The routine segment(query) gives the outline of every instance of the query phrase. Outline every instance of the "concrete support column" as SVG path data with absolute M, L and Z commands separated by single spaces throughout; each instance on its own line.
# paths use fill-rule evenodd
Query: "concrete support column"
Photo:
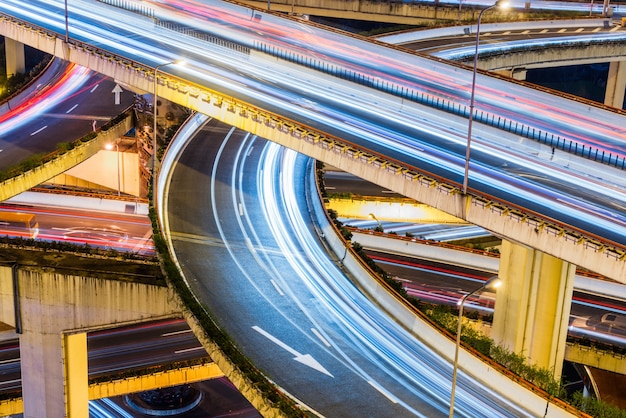
M 25 72 L 25 61 L 24 44 L 6 37 L 5 36 L 6 62 L 6 68 L 7 76 L 11 76 L 16 74 Z
M 9 266 L 2 266 L 0 269 L 0 323 L 6 324 L 8 326 L 15 327 L 16 323 L 15 300 L 15 290 L 13 276 L 13 269 Z
M 516 80 L 520 80 L 522 81 L 526 79 L 527 71 L 525 68 L 508 68 L 510 69 L 505 69 L 495 70 L 491 71 L 491 72 L 516 79 Z
M 608 73 L 604 104 L 620 109 L 622 109 L 624 105 L 624 100 L 626 89 L 626 61 L 610 62 Z
M 57 417 L 66 417 L 64 377 L 63 337 L 55 328 L 48 333 L 41 330 L 33 332 L 26 329 L 20 336 L 20 354 L 22 386 L 22 393 L 25 418 Z
M 492 337 L 496 343 L 528 358 L 530 363 L 553 371 L 556 379 L 560 378 L 563 364 L 576 266 L 536 250 L 503 240 L 501 250 L 501 258 L 499 275 L 503 281 L 503 286 L 498 289 L 492 332 Z
M 86 333 L 78 333 L 76 334 L 66 334 L 64 339 L 66 400 L 68 418 L 81 418 L 89 416 L 88 368 L 87 341 L 87 337 Z
M 517 69 L 513 69 L 511 73 L 511 77 L 517 80 L 523 81 L 526 80 L 527 74 L 527 70 L 524 68 L 515 68 Z

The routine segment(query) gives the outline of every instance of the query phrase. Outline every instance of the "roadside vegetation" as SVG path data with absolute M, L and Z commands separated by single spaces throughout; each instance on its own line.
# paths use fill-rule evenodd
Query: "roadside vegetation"
M 45 68 L 52 58 L 52 56 L 43 52 L 27 46 L 25 46 L 25 64 L 26 72 L 8 75 L 6 73 L 6 54 L 4 38 L 0 36 L 0 102 L 3 102 L 19 92 L 38 76 L 41 71 Z

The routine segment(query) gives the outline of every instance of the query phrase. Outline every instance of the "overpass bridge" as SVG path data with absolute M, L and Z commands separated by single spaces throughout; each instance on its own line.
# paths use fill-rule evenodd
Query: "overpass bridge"
M 137 376 L 117 379 L 112 378 L 108 381 L 93 382 L 88 384 L 86 399 L 75 400 L 75 404 L 87 404 L 86 400 L 93 400 L 118 396 L 192 383 L 222 377 L 223 374 L 216 364 L 209 360 L 202 364 L 177 368 L 176 370 L 157 371 L 153 373 Z M 24 398 L 19 396 L 8 399 L 0 400 L 0 416 L 6 416 L 24 414 Z M 81 416 L 77 413 L 84 413 L 84 408 L 68 410 L 68 416 Z M 84 393 L 79 395 L 84 398 Z
M 245 0 L 240 2 L 259 9 L 272 10 L 299 16 L 314 16 L 387 23 L 409 25 L 439 25 L 447 23 L 475 22 L 481 9 L 486 6 L 484 3 L 459 1 L 456 5 L 454 1 L 446 2 L 433 1 L 429 2 L 385 1 L 364 2 L 357 0 L 323 0 L 319 1 L 307 0 L 272 0 L 268 1 L 254 0 Z M 540 2 L 527 1 L 523 9 L 508 12 L 498 13 L 496 17 L 492 15 L 491 19 L 500 21 L 511 20 L 511 21 L 540 18 L 545 19 L 557 16 L 563 16 L 564 13 L 544 8 Z M 590 11 L 597 16 L 606 14 L 600 1 L 595 7 L 588 6 L 569 13 L 569 17 L 584 17 L 589 15 Z
M 410 197 L 443 209 L 448 212 L 506 236 L 515 236 L 516 240 L 539 249 L 550 250 L 555 256 L 574 262 L 585 259 L 593 269 L 608 276 L 623 277 L 623 255 L 619 249 L 604 245 L 595 240 L 537 218 L 528 217 L 522 212 L 477 196 L 461 196 L 455 187 L 442 179 L 425 175 L 380 154 L 368 152 L 325 132 L 317 130 L 287 117 L 283 117 L 241 100 L 231 94 L 225 94 L 181 78 L 157 74 L 156 69 L 77 41 L 66 44 L 57 36 L 45 31 L 35 30 L 11 20 L 4 20 L 2 28 L 3 34 L 38 47 L 43 50 L 89 67 L 148 92 L 154 86 L 159 95 L 178 103 L 216 117 L 228 123 L 277 142 L 391 189 L 397 190 Z M 285 61 L 282 65 L 296 71 L 299 67 Z M 260 56 L 255 52 L 250 50 L 250 56 L 256 59 Z M 559 242 L 555 255 L 554 240 Z
M 21 367 L 22 397 L 0 400 L 0 413 L 4 415 L 25 412 L 26 416 L 88 416 L 88 399 L 110 396 L 221 376 L 224 375 L 213 362 L 168 372 L 159 371 L 143 376 L 116 377 L 89 385 L 87 362 L 87 332 L 163 318 L 176 318 L 182 315 L 181 306 L 172 290 L 168 288 L 162 276 L 158 263 L 142 261 L 129 261 L 36 248 L 30 249 L 3 246 L 3 260 L 0 269 L 0 319 L 6 328 L 13 329 L 2 334 L 2 338 L 19 338 Z M 26 411 L 21 410 L 27 404 Z
M 428 175 L 391 158 L 360 148 L 355 144 L 292 119 L 264 109 L 258 105 L 239 99 L 233 94 L 221 93 L 214 85 L 210 88 L 164 72 L 174 67 L 163 68 L 155 81 L 154 68 L 76 40 L 67 44 L 50 32 L 25 26 L 26 22 L 7 18 L 2 21 L 2 35 L 21 41 L 51 54 L 93 69 L 143 91 L 151 91 L 156 87 L 159 96 L 276 142 L 371 181 L 400 192 L 406 196 L 440 209 L 490 230 L 499 235 L 514 237 L 515 241 L 584 267 L 619 281 L 625 281 L 624 253 L 620 248 L 599 242 L 597 237 L 588 236 L 582 231 L 576 231 L 516 207 L 509 207 L 503 202 L 493 201 L 480 196 L 472 196 L 468 199 L 458 193 L 458 186 L 443 179 Z M 304 70 L 301 66 L 285 61 L 280 65 L 293 71 Z M 250 50 L 250 59 L 267 59 L 265 54 Z M 374 90 L 359 87 L 370 95 Z M 398 98 L 388 97 L 397 103 Z M 386 97 L 387 93 L 375 92 Z

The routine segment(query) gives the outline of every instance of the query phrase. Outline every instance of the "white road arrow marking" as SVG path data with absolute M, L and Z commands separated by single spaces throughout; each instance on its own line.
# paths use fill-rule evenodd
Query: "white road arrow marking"
M 256 331 L 267 338 L 271 341 L 290 353 L 295 356 L 293 359 L 303 364 L 327 375 L 331 377 L 335 377 L 326 370 L 326 369 L 309 354 L 302 354 L 278 339 L 261 328 L 257 326 L 251 327 Z
M 112 89 L 112 93 L 114 93 L 114 97 L 115 105 L 119 105 L 120 103 L 120 95 L 123 91 L 123 90 L 119 84 L 116 84 L 113 90 Z

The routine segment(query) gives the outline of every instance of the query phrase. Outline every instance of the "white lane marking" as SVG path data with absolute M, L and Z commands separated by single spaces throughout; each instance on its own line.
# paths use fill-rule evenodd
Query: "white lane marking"
M 323 337 L 319 331 L 314 328 L 311 328 L 311 330 L 322 342 L 322 343 L 328 347 L 331 347 L 331 344 Z
M 90 93 L 93 93 L 99 86 L 99 84 L 96 84 L 90 91 Z
M 75 104 L 75 105 L 70 108 L 70 109 L 65 112 L 66 114 L 71 113 L 74 109 L 78 107 L 78 104 Z
M 47 125 L 39 129 L 38 130 L 31 133 L 30 136 L 33 136 L 46 129 L 47 127 Z
M 13 379 L 15 380 L 3 381 L 2 380 L 2 384 L 5 385 L 11 384 L 13 383 L 17 383 L 21 382 L 21 379 Z
M 162 334 L 161 336 L 163 337 L 177 335 L 187 333 L 189 333 L 193 331 L 190 329 L 186 330 L 184 330 L 172 332 Z
M 387 398 L 393 403 L 398 403 L 398 401 L 393 395 L 373 381 L 368 381 L 368 383 L 382 394 Z
M 284 294 L 276 282 L 272 279 L 273 280 L 270 280 L 272 284 L 275 288 L 277 292 L 278 292 L 280 296 L 284 296 Z
M 295 360 L 305 365 L 323 373 L 331 377 L 335 377 L 326 370 L 326 369 L 309 354 L 302 354 L 297 351 L 261 328 L 257 326 L 251 327 L 256 331 L 280 347 L 287 351 L 293 355 Z
M 188 349 L 178 350 L 173 353 L 177 354 L 194 351 L 200 350 L 204 350 L 204 347 L 200 346 L 198 347 L 190 348 Z

